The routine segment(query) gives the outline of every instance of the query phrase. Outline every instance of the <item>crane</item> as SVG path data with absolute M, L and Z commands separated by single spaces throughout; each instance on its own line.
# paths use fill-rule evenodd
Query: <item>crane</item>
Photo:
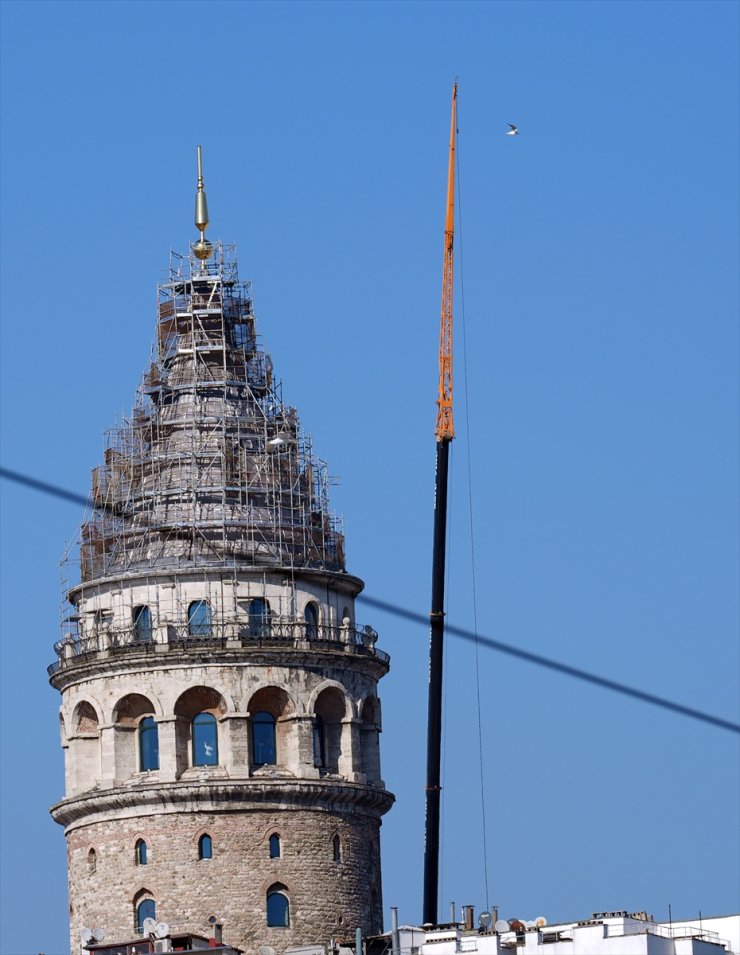
M 444 625 L 444 594 L 449 455 L 449 448 L 454 435 L 453 406 L 453 301 L 455 151 L 456 144 L 457 82 L 452 89 L 452 99 L 444 247 L 442 296 L 440 329 L 438 410 L 436 424 L 436 460 L 431 608 L 430 617 L 430 652 L 427 741 L 427 765 L 423 911 L 423 923 L 437 924 L 439 856 L 441 740 Z

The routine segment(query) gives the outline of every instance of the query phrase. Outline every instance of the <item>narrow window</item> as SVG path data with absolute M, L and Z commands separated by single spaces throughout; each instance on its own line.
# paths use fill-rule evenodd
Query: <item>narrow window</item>
M 250 636 L 255 637 L 263 637 L 269 633 L 270 625 L 270 609 L 267 600 L 260 598 L 256 598 L 251 601 L 249 608 L 249 628 Z
M 209 834 L 204 834 L 199 838 L 198 845 L 198 858 L 202 860 L 212 858 L 213 850 L 212 839 Z
M 205 600 L 199 600 L 191 603 L 188 608 L 188 631 L 189 635 L 198 637 L 211 636 L 212 632 L 212 628 L 211 609 L 209 603 Z
M 136 843 L 135 848 L 135 860 L 137 865 L 146 865 L 148 861 L 148 855 L 147 844 L 143 839 L 139 839 Z
M 270 713 L 262 711 L 254 714 L 252 721 L 252 731 L 253 761 L 255 766 L 276 765 L 276 743 L 275 718 Z
M 310 640 L 318 638 L 318 611 L 317 606 L 313 601 L 306 604 L 304 611 L 306 640 Z
M 143 605 L 133 608 L 133 618 L 134 640 L 137 642 L 150 642 L 152 639 L 152 621 L 151 612 L 148 606 Z
M 341 843 L 339 835 L 335 834 L 332 840 L 332 844 L 333 860 L 336 863 L 341 862 Z
M 147 898 L 137 904 L 135 910 L 135 931 L 139 934 L 143 934 L 143 925 L 146 918 L 156 919 L 156 904 L 153 899 Z
M 218 746 L 217 721 L 211 713 L 197 713 L 192 722 L 192 752 L 193 766 L 218 766 Z
M 289 912 L 289 901 L 286 889 L 282 886 L 275 886 L 270 888 L 267 893 L 267 923 L 268 927 L 288 927 L 290 923 Z
M 281 846 L 279 834 L 272 834 L 269 839 L 269 858 L 281 858 Z
M 154 717 L 146 716 L 139 722 L 139 768 L 141 772 L 159 770 L 158 733 L 158 727 Z
M 90 848 L 87 855 L 87 860 L 88 872 L 90 875 L 95 873 L 97 864 L 97 856 L 96 852 L 94 848 Z
M 313 744 L 314 766 L 318 768 L 325 767 L 326 763 L 325 728 L 323 718 L 317 714 L 313 720 Z

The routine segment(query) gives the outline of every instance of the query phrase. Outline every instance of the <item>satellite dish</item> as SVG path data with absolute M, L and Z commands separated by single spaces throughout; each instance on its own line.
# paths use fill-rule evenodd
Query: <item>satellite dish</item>
M 159 922 L 156 926 L 154 933 L 158 938 L 164 938 L 169 934 L 170 928 L 169 924 L 165 922 Z
M 209 924 L 213 925 L 217 923 L 217 918 L 215 915 L 211 915 L 208 919 Z
M 547 919 L 542 916 L 535 918 L 535 926 L 538 928 L 544 928 L 547 924 Z
M 94 928 L 92 931 L 94 938 L 96 942 L 102 942 L 105 937 L 105 931 L 100 928 Z
M 143 930 L 145 934 L 152 934 L 156 931 L 157 923 L 155 919 L 151 917 L 146 917 L 143 922 Z
M 532 929 L 536 927 L 535 922 L 532 920 L 528 920 L 524 923 L 527 929 Z
M 482 912 L 479 916 L 478 922 L 481 927 L 485 929 L 489 927 L 492 921 L 492 915 L 488 912 Z
M 511 931 L 518 932 L 522 932 L 526 930 L 526 924 L 520 920 L 516 919 L 511 919 L 508 924 Z
M 94 937 L 93 932 L 89 928 L 83 927 L 80 932 L 80 936 L 82 944 L 85 945 L 90 942 L 93 941 Z
M 509 931 L 509 924 L 505 919 L 500 919 L 495 922 L 494 928 L 497 933 L 504 933 Z

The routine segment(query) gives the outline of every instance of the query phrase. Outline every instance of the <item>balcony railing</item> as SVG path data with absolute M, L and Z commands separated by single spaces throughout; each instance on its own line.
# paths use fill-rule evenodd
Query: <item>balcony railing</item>
M 241 620 L 208 624 L 202 623 L 191 625 L 165 625 L 155 628 L 149 635 L 135 628 L 119 629 L 101 629 L 97 634 L 88 637 L 70 636 L 56 643 L 54 647 L 58 660 L 47 668 L 50 677 L 62 669 L 95 659 L 101 653 L 107 654 L 161 652 L 166 648 L 189 649 L 213 649 L 264 648 L 304 650 L 309 649 L 326 650 L 372 656 L 385 663 L 389 662 L 389 655 L 376 647 L 377 633 L 372 627 L 334 627 L 297 622 L 274 621 L 258 623 Z

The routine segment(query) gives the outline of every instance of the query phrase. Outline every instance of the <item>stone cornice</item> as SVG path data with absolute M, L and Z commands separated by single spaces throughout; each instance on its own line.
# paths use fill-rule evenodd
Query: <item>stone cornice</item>
M 392 794 L 384 790 L 352 783 L 271 778 L 231 781 L 225 780 L 161 782 L 152 785 L 89 791 L 59 802 L 50 811 L 53 819 L 65 827 L 66 834 L 83 825 L 151 815 L 190 812 L 244 812 L 268 809 L 284 811 L 309 810 L 332 812 L 349 812 L 379 817 L 390 809 L 395 799 Z

